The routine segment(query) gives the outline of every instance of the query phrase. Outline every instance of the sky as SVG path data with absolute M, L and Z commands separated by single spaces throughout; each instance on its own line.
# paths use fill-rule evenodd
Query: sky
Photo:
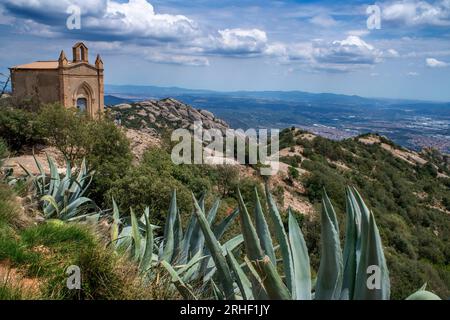
M 72 45 L 79 41 L 85 42 L 89 48 L 91 62 L 95 61 L 95 54 L 100 53 L 105 65 L 105 83 L 112 84 L 170 86 L 224 91 L 247 90 L 298 90 L 312 92 L 328 92 L 375 97 L 417 99 L 439 101 L 450 101 L 450 0 L 390 0 L 377 2 L 356 0 L 345 1 L 237 0 L 212 1 L 200 0 L 58 0 L 0 0 L 0 73 L 7 73 L 9 67 L 38 60 L 56 60 L 62 48 L 70 59 Z

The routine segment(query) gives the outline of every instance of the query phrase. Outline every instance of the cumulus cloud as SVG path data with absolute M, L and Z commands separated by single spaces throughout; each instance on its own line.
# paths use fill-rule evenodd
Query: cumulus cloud
M 130 41 L 135 40 L 146 41 L 159 40 L 168 41 L 185 40 L 197 36 L 199 32 L 195 22 L 185 16 L 156 13 L 153 6 L 145 0 L 130 0 L 126 2 L 120 2 L 116 0 L 94 0 L 90 1 L 74 0 L 62 0 L 58 1 L 42 0 L 7 0 L 3 8 L 17 17 L 36 21 L 53 27 L 56 32 L 67 33 L 66 27 L 67 9 L 72 5 L 80 6 L 82 32 L 93 39 L 102 40 L 127 37 Z
M 17 20 L 14 25 L 26 32 L 33 32 L 40 36 L 68 38 L 72 37 L 79 39 L 81 34 L 94 48 L 96 43 L 105 50 L 110 49 L 117 53 L 125 48 L 132 48 L 132 52 L 149 61 L 161 63 L 182 64 L 193 66 L 208 66 L 212 56 L 229 56 L 245 58 L 261 57 L 272 58 L 279 63 L 288 64 L 305 69 L 321 70 L 333 72 L 347 72 L 375 65 L 384 59 L 398 57 L 399 53 L 393 49 L 381 51 L 361 38 L 369 34 L 368 30 L 354 30 L 348 31 L 345 39 L 333 41 L 316 40 L 297 42 L 284 42 L 271 40 L 264 29 L 258 28 L 222 28 L 218 30 L 211 30 L 201 26 L 194 20 L 184 15 L 160 13 L 147 0 L 93 0 L 88 2 L 83 0 L 5 0 L 0 6 L 0 16 L 5 15 Z M 79 5 L 82 13 L 81 30 L 72 32 L 66 29 L 67 9 L 70 4 Z M 332 27 L 339 24 L 330 14 L 316 12 L 308 17 L 310 23 L 324 27 Z M 402 17 L 394 14 L 395 9 L 387 12 L 390 17 Z
M 436 59 L 434 58 L 427 58 L 426 61 L 425 60 L 427 66 L 431 68 L 441 68 L 448 67 L 450 64 Z
M 219 30 L 217 36 L 211 36 L 206 40 L 204 41 L 205 51 L 209 53 L 221 53 L 235 55 L 253 55 L 262 54 L 267 47 L 268 39 L 265 31 L 257 29 L 244 29 L 237 28 L 233 29 L 229 29 Z
M 291 44 L 287 44 L 277 43 L 268 45 L 265 54 L 279 58 L 282 63 L 296 63 L 303 64 L 305 68 L 317 71 L 336 72 L 348 72 L 363 68 L 372 66 L 382 61 L 382 57 L 390 57 L 397 56 L 398 52 L 393 49 L 385 53 L 366 42 L 358 36 L 349 36 L 343 40 L 338 40 L 329 42 L 321 40 L 317 40 L 310 42 Z
M 347 39 L 334 41 L 328 44 L 327 43 L 317 42 L 314 45 L 314 58 L 316 62 L 323 64 L 325 68 L 337 71 L 347 71 L 356 67 L 369 66 L 380 62 L 381 58 L 382 52 L 366 42 L 359 37 L 355 36 L 348 36 Z
M 387 21 L 391 21 L 404 24 L 408 26 L 426 25 L 439 26 L 450 26 L 450 0 L 442 0 L 431 3 L 426 1 L 408 0 L 404 1 L 397 1 L 388 3 L 383 6 L 382 12 L 383 20 Z
M 129 2 L 123 3 L 112 1 L 107 2 L 106 12 L 101 17 L 88 17 L 85 26 L 108 35 L 127 36 L 135 37 L 144 39 L 169 40 L 176 40 L 193 38 L 198 35 L 199 31 L 195 22 L 185 16 L 181 15 L 160 14 L 156 13 L 153 6 L 145 0 L 129 0 Z

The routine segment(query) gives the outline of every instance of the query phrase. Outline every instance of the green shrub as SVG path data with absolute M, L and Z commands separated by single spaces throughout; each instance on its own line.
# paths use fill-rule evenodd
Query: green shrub
M 123 212 L 128 212 L 131 206 L 137 212 L 143 212 L 146 206 L 150 207 L 152 214 L 153 223 L 163 223 L 172 190 L 176 189 L 178 196 L 179 206 L 182 212 L 191 212 L 193 208 L 192 203 L 192 191 L 197 195 L 211 190 L 211 182 L 206 173 L 201 170 L 207 170 L 201 166 L 181 165 L 175 165 L 171 160 L 170 155 L 163 149 L 155 148 L 149 150 L 145 153 L 141 163 L 137 166 L 130 169 L 125 176 L 115 181 L 109 191 L 107 192 L 105 200 L 109 202 L 113 196 Z
M 32 112 L 27 111 L 20 109 L 15 109 L 8 107 L 0 109 L 0 135 L 6 142 L 9 148 L 14 151 L 18 151 L 25 146 L 32 146 L 39 143 L 42 143 L 42 136 L 40 128 L 35 116 Z
M 89 165 L 89 168 L 95 172 L 92 183 L 90 187 L 88 196 L 99 205 L 105 205 L 105 195 L 111 188 L 114 182 L 124 177 L 130 169 L 132 164 L 132 155 L 128 139 L 123 132 L 110 121 L 105 119 L 88 122 L 86 130 L 87 132 L 86 139 L 83 144 L 83 147 L 86 151 L 86 160 Z
M 59 104 L 51 104 L 43 107 L 40 111 L 37 120 L 41 127 L 43 135 L 51 145 L 55 146 L 65 157 L 73 163 L 85 157 L 87 150 L 84 149 L 84 143 L 87 138 L 86 124 L 87 120 L 85 115 L 80 113 L 75 109 L 69 109 Z
M 89 197 L 99 205 L 104 204 L 104 195 L 111 187 L 113 182 L 125 176 L 131 164 L 132 156 L 128 140 L 123 132 L 115 126 L 113 122 L 105 118 L 94 120 L 89 119 L 85 114 L 81 113 L 74 109 L 68 109 L 58 104 L 52 104 L 42 108 L 39 114 L 38 120 L 49 143 L 57 148 L 68 159 L 73 163 L 79 163 L 84 157 L 89 165 L 89 169 L 95 171 L 93 182 L 89 190 Z

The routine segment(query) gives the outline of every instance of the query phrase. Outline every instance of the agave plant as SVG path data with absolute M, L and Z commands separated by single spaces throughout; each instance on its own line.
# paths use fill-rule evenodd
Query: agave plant
M 196 215 L 217 270 L 217 277 L 211 280 L 211 285 L 216 298 L 231 299 L 273 299 L 286 300 L 290 299 L 307 300 L 313 299 L 320 300 L 354 299 L 375 300 L 389 299 L 390 295 L 389 275 L 378 230 L 374 217 L 355 188 L 348 188 L 346 193 L 347 207 L 346 213 L 347 221 L 345 232 L 346 236 L 343 252 L 339 238 L 339 227 L 334 209 L 328 196 L 324 193 L 321 216 L 322 226 L 321 238 L 322 244 L 320 265 L 316 279 L 312 279 L 307 248 L 300 227 L 289 209 L 288 232 L 284 227 L 281 217 L 273 198 L 266 185 L 266 194 L 268 206 L 268 215 L 271 221 L 280 250 L 282 273 L 278 271 L 276 252 L 265 216 L 256 190 L 255 189 L 254 224 L 239 191 L 238 196 L 242 232 L 244 240 L 245 254 L 243 264 L 238 262 L 232 251 L 222 247 L 209 225 L 204 211 L 194 198 Z M 439 298 L 423 288 L 409 298 L 411 299 Z M 372 275 L 375 283 L 370 284 Z
M 200 225 L 204 221 L 199 221 L 193 213 L 185 230 L 183 231 L 179 210 L 177 206 L 176 192 L 174 190 L 165 225 L 163 235 L 155 238 L 154 232 L 158 227 L 150 224 L 149 213 L 149 208 L 145 208 L 143 215 L 138 219 L 134 211 L 130 210 L 129 222 L 122 221 L 117 204 L 113 198 L 113 220 L 111 230 L 111 240 L 117 251 L 128 254 L 139 265 L 140 271 L 148 277 L 152 277 L 152 268 L 157 265 L 161 265 L 167 269 L 172 276 L 176 286 L 185 297 L 190 298 L 195 297 L 191 293 L 190 282 L 209 283 L 216 272 L 217 268 L 212 257 L 209 246 L 205 245 L 206 239 Z M 208 211 L 207 225 L 214 234 L 216 238 L 221 239 L 238 214 L 238 210 L 234 211 L 215 226 L 213 227 L 220 204 L 218 199 Z M 226 242 L 223 246 L 227 250 L 233 250 L 243 243 L 243 236 L 239 235 Z M 203 195 L 199 202 L 195 199 L 195 203 L 205 211 L 205 199 Z
M 81 166 L 78 170 L 73 171 L 70 161 L 66 160 L 66 167 L 65 174 L 61 177 L 55 162 L 51 157 L 47 155 L 47 160 L 50 172 L 48 176 L 41 163 L 33 156 L 40 174 L 34 175 L 23 166 L 20 167 L 25 171 L 27 178 L 31 180 L 35 194 L 40 200 L 44 217 L 48 219 L 53 218 L 64 220 L 69 220 L 77 218 L 81 216 L 93 216 L 85 214 L 87 209 L 95 205 L 92 200 L 84 196 L 92 180 L 93 173 L 88 171 L 85 160 L 82 161 Z

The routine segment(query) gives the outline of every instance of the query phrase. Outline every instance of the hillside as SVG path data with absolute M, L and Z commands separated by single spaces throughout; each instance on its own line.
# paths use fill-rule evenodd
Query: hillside
M 440 288 L 443 294 L 448 295 L 450 287 L 450 275 L 448 267 L 450 260 L 450 164 L 449 157 L 434 150 L 425 150 L 420 153 L 401 148 L 382 136 L 374 135 L 366 135 L 338 142 L 315 136 L 300 130 L 285 129 L 281 136 L 284 155 L 281 160 L 299 169 L 301 173 L 298 177 L 304 189 L 302 195 L 307 197 L 311 203 L 316 203 L 320 200 L 323 187 L 334 199 L 343 199 L 342 184 L 350 184 L 356 186 L 367 200 L 379 223 L 381 234 L 388 253 L 387 257 L 392 281 L 400 292 L 404 290 L 411 284 L 420 282 L 427 278 L 429 283 Z M 342 216 L 345 202 L 335 202 Z
M 344 190 L 342 186 L 348 184 L 356 186 L 368 201 L 377 218 L 388 254 L 388 259 L 397 298 L 403 296 L 421 283 L 428 281 L 429 285 L 446 297 L 450 294 L 450 249 L 448 245 L 450 237 L 450 161 L 448 156 L 431 149 L 426 149 L 421 152 L 412 151 L 401 147 L 384 137 L 368 134 L 339 141 L 333 141 L 299 129 L 287 129 L 281 132 L 281 161 L 280 170 L 277 176 L 271 177 L 270 182 L 279 202 L 286 211 L 289 206 L 300 214 L 307 216 L 306 221 L 313 221 L 309 227 L 313 228 L 318 216 L 318 206 L 324 187 L 333 199 L 344 199 Z M 121 112 L 126 120 L 125 126 L 133 126 L 145 119 L 142 110 L 146 106 L 148 114 L 152 114 L 151 108 L 146 101 L 123 109 L 123 106 L 114 107 L 115 112 Z M 240 166 L 241 175 L 259 180 L 258 172 L 249 166 Z M 335 204 L 339 210 L 338 215 L 343 216 L 345 203 L 341 201 Z M 166 128 L 158 121 L 151 123 L 151 129 Z M 306 236 L 317 243 L 318 235 L 311 233 Z M 170 103 L 185 108 L 183 104 L 173 99 L 169 99 Z M 312 244 L 309 249 L 317 254 L 319 249 Z M 219 120 L 219 125 L 226 124 Z
M 59 106 L 46 106 L 37 111 L 9 108 L 0 109 L 0 133 L 10 150 L 10 154 L 3 167 L 5 181 L 13 187 L 11 191 L 2 181 L 2 187 L 9 192 L 4 201 L 11 201 L 17 192 L 21 215 L 32 219 L 23 226 L 4 226 L 19 240 L 23 249 L 20 256 L 9 259 L 11 245 L 7 238 L 0 238 L 0 265 L 24 276 L 24 281 L 51 281 L 52 269 L 47 266 L 56 255 L 74 260 L 85 259 L 77 254 L 72 256 L 63 251 L 65 240 L 74 246 L 78 235 L 89 239 L 88 247 L 92 239 L 83 232 L 45 222 L 47 218 L 43 212 L 46 203 L 23 176 L 21 165 L 39 177 L 44 172 L 51 173 L 51 166 L 45 155 L 51 155 L 61 176 L 67 173 L 63 153 L 70 156 L 78 166 L 85 159 L 92 174 L 92 183 L 84 195 L 93 203 L 76 213 L 82 215 L 96 210 L 101 218 L 94 235 L 106 241 L 95 241 L 101 247 L 108 244 L 111 225 L 110 214 L 114 198 L 124 223 L 129 223 L 131 212 L 140 214 L 148 208 L 150 222 L 157 226 L 164 226 L 172 191 L 176 190 L 180 226 L 187 227 L 193 209 L 192 194 L 201 199 L 206 191 L 204 206 L 211 207 L 218 196 L 223 200 L 217 212 L 218 220 L 230 217 L 237 205 L 238 186 L 245 201 L 250 203 L 256 189 L 262 195 L 264 191 L 257 166 L 174 165 L 170 157 L 171 143 L 168 138 L 171 130 L 181 127 L 190 129 L 193 120 L 200 120 L 208 127 L 223 130 L 230 126 L 207 110 L 200 110 L 174 99 L 164 99 L 117 105 L 108 109 L 108 118 L 121 120 L 121 126 L 117 126 L 107 119 L 94 121 Z M 386 138 L 378 135 L 365 135 L 338 141 L 330 140 L 300 129 L 290 128 L 280 132 L 281 162 L 279 174 L 270 178 L 269 187 L 279 207 L 284 225 L 288 224 L 287 210 L 291 207 L 293 215 L 299 222 L 308 248 L 313 276 L 318 272 L 320 260 L 321 201 L 324 187 L 336 208 L 342 241 L 344 237 L 345 186 L 350 185 L 357 187 L 376 217 L 390 272 L 392 299 L 403 299 L 427 282 L 428 288 L 442 297 L 450 296 L 449 245 L 450 230 L 449 157 L 435 150 L 413 151 L 398 146 Z M 44 274 L 35 271 L 33 258 L 46 255 Z M 230 240 L 239 233 L 240 223 L 233 223 L 224 238 Z M 106 271 L 115 277 L 121 262 L 115 260 Z M 57 239 L 54 244 L 41 233 L 50 229 Z M 41 165 L 42 171 L 34 164 L 33 151 Z M 34 253 L 42 247 L 53 254 Z M 124 277 L 121 283 L 138 280 Z M 267 207 L 267 201 L 262 198 L 262 206 Z M 28 233 L 38 233 L 32 240 Z M 76 233 L 67 239 L 66 232 Z M 104 288 L 107 296 L 111 294 L 109 288 Z M 65 298 L 57 292 L 55 298 Z M 16 223 L 14 217 L 7 223 Z M 256 208 L 250 204 L 251 213 Z M 107 259 L 112 252 L 106 251 Z M 45 290 L 52 290 L 45 284 Z M 162 236 L 158 228 L 156 234 Z

